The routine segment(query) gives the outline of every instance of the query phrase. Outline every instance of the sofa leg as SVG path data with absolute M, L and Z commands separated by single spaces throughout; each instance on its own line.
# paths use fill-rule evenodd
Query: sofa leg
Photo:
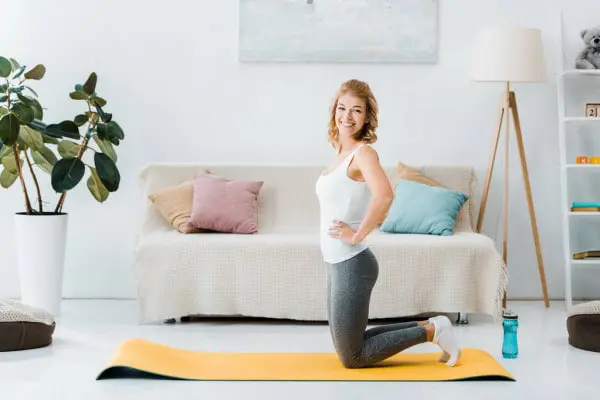
M 176 319 L 175 318 L 171 318 L 169 319 L 165 319 L 164 322 L 166 324 L 174 324 L 176 323 Z
M 467 313 L 459 312 L 458 315 L 456 322 L 459 325 L 465 325 L 469 323 L 468 320 L 468 315 Z

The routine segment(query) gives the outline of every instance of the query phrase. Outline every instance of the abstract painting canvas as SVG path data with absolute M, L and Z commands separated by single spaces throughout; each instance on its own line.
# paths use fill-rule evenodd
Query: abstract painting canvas
M 438 0 L 239 0 L 239 60 L 243 62 L 347 62 L 390 63 L 433 63 L 437 62 L 438 42 Z

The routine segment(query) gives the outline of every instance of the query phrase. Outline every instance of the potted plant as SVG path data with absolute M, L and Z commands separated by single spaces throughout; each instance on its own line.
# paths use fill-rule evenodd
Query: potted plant
M 68 213 L 63 211 L 66 195 L 82 181 L 88 170 L 87 187 L 92 196 L 99 202 L 106 201 L 110 193 L 118 190 L 120 181 L 115 148 L 124 138 L 124 131 L 103 108 L 108 102 L 96 93 L 97 74 L 91 72 L 84 84 L 77 84 L 68 97 L 85 103 L 85 110 L 73 118 L 50 124 L 43 122 L 44 112 L 38 95 L 27 81 L 42 80 L 47 70 L 41 63 L 30 69 L 11 58 L 0 57 L 0 186 L 9 190 L 18 179 L 24 200 L 25 210 L 15 214 L 15 225 L 18 267 L 22 302 L 48 311 L 56 315 L 60 310 L 68 220 Z M 55 207 L 45 208 L 38 175 L 40 171 L 47 174 L 52 188 L 57 195 Z M 35 198 L 32 198 L 32 185 L 35 191 Z

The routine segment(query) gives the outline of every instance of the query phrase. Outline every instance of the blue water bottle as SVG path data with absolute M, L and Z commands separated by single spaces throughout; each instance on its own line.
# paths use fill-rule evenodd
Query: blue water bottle
M 517 338 L 518 322 L 518 316 L 516 313 L 509 311 L 505 311 L 503 314 L 503 325 L 504 335 L 502 349 L 502 353 L 504 358 L 513 359 L 517 358 L 518 354 L 518 342 Z

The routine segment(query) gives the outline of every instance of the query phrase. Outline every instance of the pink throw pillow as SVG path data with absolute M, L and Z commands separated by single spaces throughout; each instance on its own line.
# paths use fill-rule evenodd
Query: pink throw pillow
M 188 225 L 201 229 L 206 229 L 221 232 L 247 234 L 256 233 L 258 229 L 258 194 L 263 185 L 264 181 L 246 181 L 232 180 L 204 173 L 197 173 L 195 177 L 193 203 L 191 217 Z

